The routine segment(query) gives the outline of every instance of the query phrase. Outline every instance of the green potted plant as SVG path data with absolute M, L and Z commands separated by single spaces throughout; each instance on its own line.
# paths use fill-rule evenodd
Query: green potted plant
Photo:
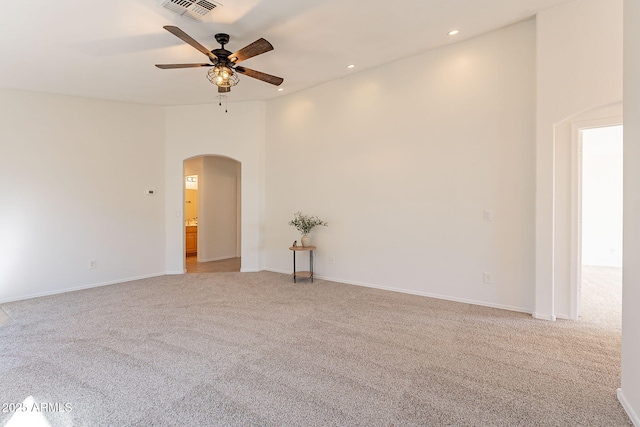
M 312 229 L 316 226 L 328 226 L 328 223 L 320 219 L 316 216 L 305 215 L 298 211 L 294 214 L 294 218 L 288 223 L 297 229 L 302 235 L 301 242 L 303 247 L 310 246 L 310 239 L 309 234 Z

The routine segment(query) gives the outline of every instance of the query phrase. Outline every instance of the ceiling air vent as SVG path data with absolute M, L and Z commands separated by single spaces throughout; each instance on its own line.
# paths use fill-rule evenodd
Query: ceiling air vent
M 221 4 L 206 0 L 162 0 L 160 4 L 166 8 L 183 16 L 200 21 L 210 12 L 216 7 L 221 6 Z

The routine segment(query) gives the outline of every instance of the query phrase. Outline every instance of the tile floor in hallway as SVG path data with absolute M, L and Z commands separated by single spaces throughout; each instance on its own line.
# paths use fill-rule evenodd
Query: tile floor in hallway
M 202 273 L 225 272 L 240 272 L 241 258 L 239 257 L 215 261 L 205 262 L 197 262 L 197 255 L 190 255 L 186 257 L 186 267 L 187 273 Z

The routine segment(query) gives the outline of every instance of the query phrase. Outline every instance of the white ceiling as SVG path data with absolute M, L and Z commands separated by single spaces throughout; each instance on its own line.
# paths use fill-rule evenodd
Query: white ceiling
M 567 0 L 332 0 L 220 0 L 221 5 L 202 22 L 193 21 L 161 7 L 158 0 L 32 0 L 3 2 L 0 32 L 0 87 L 159 105 L 181 105 L 216 102 L 217 88 L 206 79 L 207 68 L 161 70 L 153 66 L 157 63 L 195 63 L 208 62 L 205 56 L 162 28 L 166 25 L 176 25 L 209 49 L 219 48 L 214 36 L 218 32 L 230 33 L 231 41 L 226 47 L 233 52 L 261 37 L 270 41 L 276 49 L 242 63 L 248 67 L 284 78 L 283 92 L 277 92 L 275 86 L 241 75 L 239 84 L 231 90 L 229 101 L 266 100 L 314 86 L 357 72 L 476 36 L 485 32 L 527 19 L 544 9 L 573 1 Z M 446 35 L 452 28 L 460 28 L 460 34 L 454 37 Z M 347 64 L 355 64 L 356 68 L 348 71 Z

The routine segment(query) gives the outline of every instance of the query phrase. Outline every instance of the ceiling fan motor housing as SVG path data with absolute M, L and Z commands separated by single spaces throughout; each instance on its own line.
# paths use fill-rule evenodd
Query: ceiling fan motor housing
M 224 47 L 224 45 L 228 44 L 230 37 L 228 34 L 223 33 L 219 33 L 215 35 L 215 37 L 216 41 Z

